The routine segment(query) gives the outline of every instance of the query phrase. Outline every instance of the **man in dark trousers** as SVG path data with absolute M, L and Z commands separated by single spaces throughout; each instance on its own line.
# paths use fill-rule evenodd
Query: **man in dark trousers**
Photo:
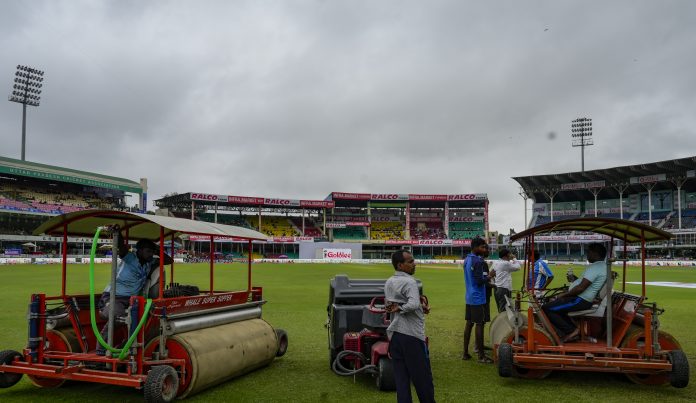
M 486 287 L 489 280 L 488 266 L 484 259 L 488 253 L 488 246 L 484 239 L 476 238 L 471 241 L 471 252 L 466 258 L 464 264 L 464 272 L 466 292 L 465 298 L 466 304 L 464 338 L 462 359 L 467 360 L 472 358 L 468 351 L 470 342 L 471 333 L 475 324 L 475 350 L 478 355 L 478 361 L 481 363 L 492 363 L 493 361 L 485 355 L 483 343 L 485 322 L 490 320 L 490 313 L 486 316 L 486 309 L 490 309 L 487 303 Z M 491 273 L 492 278 L 495 273 Z
M 385 303 L 387 312 L 391 313 L 391 322 L 387 330 L 390 341 L 389 350 L 393 365 L 397 394 L 398 403 L 412 402 L 410 383 L 414 384 L 420 403 L 434 402 L 434 388 L 428 348 L 425 342 L 425 333 L 424 314 L 428 314 L 431 308 L 427 305 L 422 305 L 416 280 L 412 277 L 416 267 L 414 259 L 411 253 L 405 250 L 399 250 L 392 255 L 392 263 L 396 273 L 385 282 Z

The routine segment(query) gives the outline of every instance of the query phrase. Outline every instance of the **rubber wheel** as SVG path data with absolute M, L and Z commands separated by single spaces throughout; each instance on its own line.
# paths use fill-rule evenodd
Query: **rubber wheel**
M 0 388 L 7 388 L 12 386 L 19 382 L 23 374 L 15 373 L 10 373 L 0 372 Z M 5 350 L 0 352 L 0 364 L 11 364 L 17 357 L 21 358 L 23 356 L 19 352 L 12 350 Z
M 647 385 L 665 385 L 671 383 L 671 374 L 665 373 L 646 373 L 642 374 L 636 373 L 630 373 L 625 376 L 636 384 Z M 639 326 L 631 325 L 621 343 L 621 347 L 636 348 L 643 348 L 645 344 L 644 328 Z M 668 333 L 658 330 L 658 343 L 662 350 L 666 350 L 670 351 L 681 350 L 681 345 L 675 338 Z
M 391 360 L 386 357 L 381 357 L 378 362 L 378 373 L 376 379 L 376 384 L 379 390 L 384 391 L 392 391 L 396 389 L 395 381 L 394 377 L 393 364 Z
M 172 402 L 176 397 L 179 384 L 179 378 L 177 373 L 172 366 L 164 365 L 162 366 L 153 366 L 147 376 L 144 387 L 145 402 L 158 403 Z
M 499 344 L 498 351 L 498 372 L 499 376 L 504 377 L 511 377 L 513 374 L 513 350 L 511 345 L 507 343 Z
M 73 329 L 71 328 L 63 328 L 61 329 L 52 329 L 47 331 L 46 336 L 49 350 L 65 352 L 77 352 L 81 351 L 78 339 Z M 66 379 L 44 377 L 33 375 L 27 375 L 27 376 L 34 386 L 41 388 L 57 388 L 62 386 L 66 383 Z
M 689 382 L 690 370 L 688 360 L 685 354 L 682 350 L 674 350 L 668 353 L 668 357 L 673 366 L 669 376 L 670 385 L 676 388 L 683 388 L 687 386 Z
M 276 335 L 277 335 L 278 345 L 278 349 L 276 354 L 277 358 L 282 356 L 286 353 L 288 346 L 288 338 L 287 333 L 285 330 L 279 329 L 275 329 Z
M 525 379 L 544 379 L 553 371 L 546 369 L 539 369 L 526 367 L 522 367 L 517 365 L 512 365 L 512 376 Z M 546 345 L 555 345 L 555 343 L 550 335 L 540 327 L 535 327 L 535 340 L 537 340 L 539 344 Z M 522 344 L 526 343 L 527 326 L 520 327 L 520 340 Z M 514 331 L 512 331 L 504 338 L 503 343 L 512 344 L 514 340 Z

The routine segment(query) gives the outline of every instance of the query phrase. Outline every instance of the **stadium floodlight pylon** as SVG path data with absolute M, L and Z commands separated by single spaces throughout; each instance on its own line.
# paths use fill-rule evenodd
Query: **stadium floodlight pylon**
M 23 104 L 21 161 L 25 161 L 26 131 L 26 107 L 29 105 L 38 107 L 40 103 L 42 83 L 44 78 L 44 71 L 39 70 L 34 68 L 22 65 L 17 65 L 13 87 L 12 91 L 8 98 L 9 101 Z
M 579 118 L 571 121 L 571 127 L 572 147 L 581 147 L 581 172 L 584 172 L 584 147 L 593 145 L 592 130 L 592 119 L 586 118 Z

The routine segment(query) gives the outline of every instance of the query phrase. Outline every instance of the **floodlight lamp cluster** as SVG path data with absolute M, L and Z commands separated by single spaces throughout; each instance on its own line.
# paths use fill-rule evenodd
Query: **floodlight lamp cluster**
M 17 65 L 17 70 L 15 74 L 13 89 L 9 97 L 9 101 L 34 106 L 39 106 L 40 102 L 40 97 L 43 79 L 44 71 L 43 71 L 22 65 Z
M 571 122 L 571 137 L 585 137 L 592 136 L 592 120 L 588 118 L 579 118 Z

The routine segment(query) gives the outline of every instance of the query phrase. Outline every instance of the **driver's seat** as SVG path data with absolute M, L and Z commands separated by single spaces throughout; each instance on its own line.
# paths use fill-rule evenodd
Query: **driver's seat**
M 597 303 L 595 302 L 590 309 L 579 311 L 569 312 L 567 316 L 573 317 L 577 317 L 581 316 L 588 317 L 603 317 L 605 313 L 608 300 L 607 295 L 607 288 L 604 283 L 594 301 L 601 300 Z

